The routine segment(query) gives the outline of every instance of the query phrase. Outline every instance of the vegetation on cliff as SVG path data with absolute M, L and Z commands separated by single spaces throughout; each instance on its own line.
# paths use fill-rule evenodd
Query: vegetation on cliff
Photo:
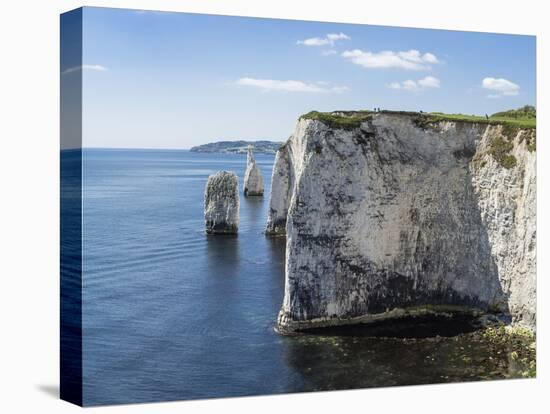
M 491 118 L 510 118 L 528 120 L 530 119 L 535 120 L 536 118 L 536 109 L 534 106 L 526 105 L 522 107 L 517 109 L 500 112 L 494 113 L 496 114 L 491 115 Z
M 464 122 L 491 125 L 498 125 L 502 127 L 501 133 L 503 137 L 492 139 L 489 152 L 498 163 L 505 168 L 511 168 L 517 165 L 517 159 L 511 153 L 514 146 L 513 142 L 521 131 L 519 139 L 527 142 L 527 149 L 531 152 L 536 151 L 536 111 L 535 107 L 527 105 L 520 108 L 496 113 L 490 116 L 469 115 L 461 114 L 447 114 L 440 112 L 422 113 L 424 112 L 394 111 L 384 110 L 376 112 L 366 110 L 352 111 L 342 111 L 324 112 L 312 111 L 301 116 L 300 119 L 308 119 L 320 121 L 331 128 L 349 130 L 358 129 L 363 122 L 371 120 L 375 113 L 411 116 L 414 123 L 417 127 L 425 129 L 436 128 L 438 123 L 443 121 Z
M 475 115 L 455 114 L 448 114 L 437 112 L 432 112 L 424 115 L 426 118 L 427 122 L 434 123 L 442 121 L 468 122 L 493 125 L 502 125 L 519 129 L 529 129 L 536 128 L 536 118 L 507 117 L 507 116 L 494 114 L 489 117 Z M 497 113 L 499 114 L 505 114 L 504 113 Z
M 360 127 L 361 123 L 371 119 L 373 112 L 364 110 L 365 111 L 344 111 L 324 112 L 312 111 L 301 116 L 300 119 L 307 119 L 316 120 L 321 122 L 332 128 L 339 129 L 352 130 Z
M 352 111 L 342 111 L 324 112 L 312 111 L 301 116 L 300 119 L 310 119 L 320 121 L 331 127 L 342 129 L 349 130 L 359 127 L 361 123 L 371 119 L 373 114 L 377 113 L 413 116 L 416 123 L 422 127 L 426 127 L 442 121 L 469 122 L 474 123 L 494 125 L 502 125 L 506 128 L 506 132 L 511 134 L 521 129 L 532 129 L 536 128 L 536 109 L 532 106 L 526 106 L 513 110 L 496 113 L 490 116 L 471 115 L 461 114 L 448 114 L 441 112 L 432 112 L 428 113 L 420 112 L 383 110 L 376 112 L 366 110 Z
M 516 157 L 510 153 L 513 148 L 513 143 L 511 140 L 507 140 L 497 137 L 492 140 L 490 146 L 489 152 L 498 163 L 505 168 L 510 168 L 515 167 L 517 163 Z
M 527 149 L 531 152 L 535 151 L 536 149 L 536 132 L 533 128 L 532 130 L 523 133 L 520 139 L 522 140 L 526 140 L 527 144 Z

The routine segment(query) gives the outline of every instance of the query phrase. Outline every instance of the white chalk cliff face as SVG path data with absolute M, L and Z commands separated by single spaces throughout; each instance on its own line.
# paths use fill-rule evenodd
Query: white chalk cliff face
M 319 120 L 300 118 L 293 134 L 277 154 L 273 172 L 272 189 L 267 234 L 287 234 L 284 300 L 277 324 L 281 332 L 324 326 L 368 321 L 420 309 L 501 311 L 510 314 L 514 321 L 534 328 L 536 308 L 536 152 L 527 144 L 534 142 L 534 131 L 468 122 L 426 121 L 426 117 L 416 114 L 383 112 L 370 115 L 354 127 L 329 126 Z
M 206 232 L 210 234 L 234 234 L 238 232 L 239 220 L 239 201 L 238 180 L 236 175 L 233 172 L 221 171 L 213 175 L 209 176 L 205 190 L 205 201 L 204 203 Z
M 249 145 L 247 155 L 247 166 L 244 179 L 244 196 L 263 196 L 264 188 L 263 177 L 259 168 L 256 163 L 252 151 L 252 149 Z

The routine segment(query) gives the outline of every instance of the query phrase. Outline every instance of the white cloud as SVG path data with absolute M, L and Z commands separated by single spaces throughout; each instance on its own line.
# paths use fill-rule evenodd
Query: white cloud
M 407 80 L 403 82 L 402 83 L 402 88 L 409 91 L 414 91 L 419 89 L 419 87 L 418 85 L 415 81 L 411 80 Z
M 482 80 L 482 87 L 489 90 L 495 92 L 487 96 L 490 98 L 498 98 L 502 96 L 515 96 L 519 94 L 520 86 L 504 78 L 499 78 L 487 77 Z
M 426 70 L 430 69 L 430 65 L 440 63 L 435 55 L 431 53 L 426 53 L 422 54 L 417 50 L 412 49 L 408 51 L 401 51 L 397 52 L 391 51 L 372 52 L 356 49 L 345 51 L 340 55 L 353 63 L 369 69 L 390 68 L 396 68 L 410 70 Z
M 343 33 L 341 32 L 339 33 L 330 33 L 325 36 L 327 37 L 316 37 L 310 38 L 303 40 L 299 40 L 296 42 L 298 45 L 313 46 L 323 46 L 327 45 L 334 46 L 335 43 L 340 40 L 350 40 L 351 38 Z
M 69 68 L 63 71 L 62 74 L 66 74 L 74 72 L 81 70 L 87 70 L 102 71 L 106 71 L 109 69 L 101 65 L 95 65 L 85 64 L 81 66 L 77 66 Z
M 311 38 L 301 41 L 297 41 L 297 44 L 301 44 L 307 46 L 321 46 L 329 44 L 329 43 L 328 39 L 315 37 L 316 38 Z
M 267 92 L 268 91 L 302 92 L 313 93 L 340 93 L 348 91 L 349 88 L 342 86 L 330 86 L 326 82 L 306 83 L 301 81 L 291 80 L 258 79 L 246 77 L 245 78 L 241 78 L 236 81 L 236 85 L 255 87 Z
M 338 53 L 336 52 L 338 51 L 331 49 L 327 50 L 323 50 L 321 53 L 321 55 L 326 56 L 334 55 Z
M 333 42 L 339 40 L 350 40 L 351 38 L 343 33 L 341 32 L 338 34 L 327 34 L 327 39 L 328 39 Z
M 418 81 L 418 85 L 425 88 L 439 88 L 440 86 L 440 81 L 439 79 L 432 76 L 426 76 L 425 78 L 421 79 Z
M 417 81 L 411 80 L 406 80 L 400 83 L 398 82 L 393 82 L 387 85 L 388 88 L 393 89 L 400 89 L 408 91 L 416 92 L 427 89 L 440 87 L 440 80 L 432 76 L 427 76 Z
M 428 52 L 423 55 L 423 59 L 425 62 L 435 64 L 440 63 L 436 56 L 431 53 Z

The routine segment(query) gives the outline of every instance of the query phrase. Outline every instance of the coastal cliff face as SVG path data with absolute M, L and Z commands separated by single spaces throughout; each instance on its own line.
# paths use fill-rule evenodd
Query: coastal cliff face
M 534 328 L 536 308 L 536 154 L 534 150 L 534 130 L 461 121 L 432 120 L 419 114 L 397 113 L 372 113 L 355 123 L 332 124 L 322 120 L 300 118 L 293 134 L 277 154 L 273 174 L 267 233 L 287 235 L 285 292 L 277 326 L 281 332 L 315 327 L 360 322 L 425 310 L 477 310 L 509 313 L 514 321 Z

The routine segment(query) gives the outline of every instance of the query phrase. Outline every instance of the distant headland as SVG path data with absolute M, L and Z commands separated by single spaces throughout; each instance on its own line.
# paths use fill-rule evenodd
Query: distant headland
M 190 150 L 191 152 L 212 153 L 227 153 L 246 154 L 249 144 L 252 148 L 253 152 L 258 153 L 271 154 L 275 154 L 283 142 L 276 142 L 263 140 L 261 141 L 248 141 L 240 140 L 238 141 L 219 141 L 192 147 Z

